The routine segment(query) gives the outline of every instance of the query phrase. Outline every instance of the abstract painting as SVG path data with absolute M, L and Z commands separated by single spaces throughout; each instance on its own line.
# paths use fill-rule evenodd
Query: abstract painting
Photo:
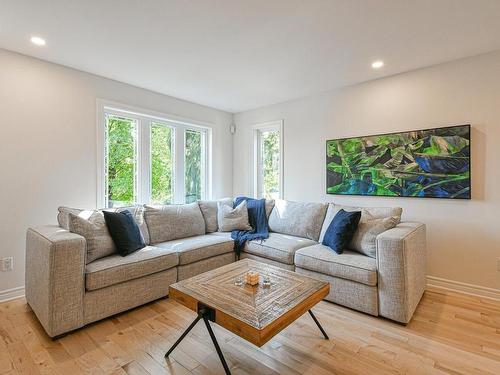
M 430 198 L 471 199 L 470 162 L 470 125 L 460 125 L 440 128 L 331 140 L 326 141 L 326 167 L 327 171 L 326 184 L 327 194 L 409 197 Z

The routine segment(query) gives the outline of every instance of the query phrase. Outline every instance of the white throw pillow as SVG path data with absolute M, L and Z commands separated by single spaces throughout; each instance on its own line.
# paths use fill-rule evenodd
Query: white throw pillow
M 218 228 L 220 232 L 228 232 L 234 230 L 253 230 L 249 223 L 247 205 L 246 201 L 242 201 L 238 206 L 233 209 L 230 205 L 226 204 L 223 202 L 218 202 L 217 218 L 218 220 Z

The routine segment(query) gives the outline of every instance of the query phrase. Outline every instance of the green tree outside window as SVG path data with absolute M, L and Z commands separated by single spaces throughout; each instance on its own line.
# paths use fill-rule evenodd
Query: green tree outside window
M 136 199 L 135 185 L 136 153 L 136 124 L 134 120 L 113 116 L 107 116 L 107 193 L 108 191 L 107 203 L 108 207 L 115 207 L 122 206 L 134 203 Z
M 173 167 L 172 148 L 173 128 L 160 123 L 151 123 L 151 199 L 153 203 L 160 204 L 168 204 L 172 203 L 173 197 Z
M 185 135 L 185 199 L 186 203 L 190 203 L 196 201 L 197 199 L 201 199 L 202 193 L 202 170 L 201 166 L 202 158 L 202 134 L 196 131 L 186 130 Z
M 271 199 L 275 199 L 279 198 L 280 190 L 280 177 L 279 173 L 280 169 L 280 153 L 279 149 L 280 147 L 279 140 L 280 142 L 279 131 L 265 131 L 261 133 L 261 146 L 262 168 L 262 193 L 264 198 Z

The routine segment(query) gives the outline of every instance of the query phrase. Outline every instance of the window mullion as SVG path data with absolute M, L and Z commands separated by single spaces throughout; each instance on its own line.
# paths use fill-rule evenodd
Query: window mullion
M 180 204 L 185 202 L 185 156 L 185 131 L 184 127 L 176 126 L 174 133 L 174 199 L 174 204 Z
M 138 121 L 139 122 L 138 129 L 138 158 L 137 160 L 139 173 L 138 176 L 138 203 L 147 204 L 151 202 L 151 169 L 150 142 L 151 133 L 150 128 L 151 124 L 149 119 L 141 117 Z

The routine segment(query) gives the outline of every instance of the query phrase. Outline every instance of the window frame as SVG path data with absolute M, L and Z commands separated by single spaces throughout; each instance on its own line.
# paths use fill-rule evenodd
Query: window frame
M 280 160 L 279 165 L 279 198 L 283 200 L 284 194 L 284 177 L 283 173 L 284 169 L 284 157 L 283 159 L 284 151 L 283 137 L 284 119 L 271 121 L 253 125 L 252 130 L 253 128 L 253 194 L 255 198 L 262 198 L 262 178 L 263 180 L 261 164 L 262 166 L 261 134 L 266 131 L 279 131 L 279 156 Z
M 202 133 L 202 142 L 205 147 L 202 146 L 202 164 L 204 160 L 202 171 L 202 199 L 211 199 L 212 191 L 212 160 L 211 156 L 212 148 L 212 130 L 213 124 L 202 122 L 176 116 L 97 98 L 97 182 L 96 207 L 106 207 L 106 139 L 106 114 L 128 118 L 137 121 L 136 137 L 137 173 L 136 191 L 137 201 L 133 204 L 149 204 L 151 197 L 151 123 L 162 123 L 173 128 L 173 153 L 172 157 L 173 169 L 173 194 L 172 204 L 181 204 L 185 202 L 184 147 L 184 139 L 186 129 Z

